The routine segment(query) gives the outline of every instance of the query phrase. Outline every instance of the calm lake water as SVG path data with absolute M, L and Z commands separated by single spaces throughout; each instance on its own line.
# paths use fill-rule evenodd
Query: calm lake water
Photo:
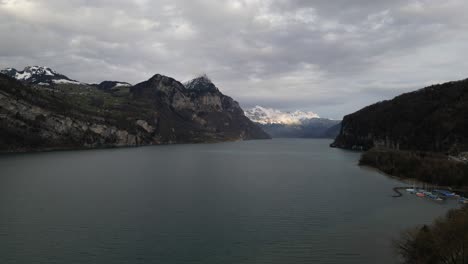
M 222 264 L 233 263 L 397 263 L 391 244 L 401 231 L 416 224 L 428 223 L 455 206 L 455 202 L 440 204 L 408 195 L 392 199 L 392 187 L 403 184 L 372 170 L 357 166 L 359 153 L 329 148 L 327 140 L 280 139 L 214 144 L 161 146 L 137 148 L 11 155 L 0 156 L 0 263 L 186 263 Z

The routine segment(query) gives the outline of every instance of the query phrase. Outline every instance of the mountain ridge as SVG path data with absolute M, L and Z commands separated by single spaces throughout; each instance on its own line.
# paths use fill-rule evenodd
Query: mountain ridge
M 15 152 L 66 149 L 134 146 L 180 143 L 217 142 L 237 140 L 262 139 L 270 138 L 263 130 L 244 116 L 243 111 L 233 99 L 223 94 L 216 87 L 216 91 L 202 92 L 189 90 L 181 83 L 172 78 L 158 74 L 147 80 L 133 86 L 124 85 L 107 90 L 102 90 L 95 86 L 82 83 L 76 84 L 70 83 L 64 84 L 56 83 L 47 89 L 43 89 L 30 82 L 20 81 L 0 73 L 0 151 Z
M 340 123 L 340 121 L 325 118 L 321 118 L 316 113 L 297 110 L 293 112 L 284 112 L 276 109 L 259 106 L 254 107 L 245 111 L 246 116 L 258 124 L 269 134 L 274 138 L 334 138 L 338 135 L 337 130 L 332 128 Z
M 315 118 L 321 118 L 316 113 L 312 112 L 308 112 L 297 110 L 293 112 L 285 112 L 276 109 L 263 107 L 258 105 L 254 107 L 245 111 L 246 116 L 250 118 L 253 121 L 262 124 L 274 124 L 295 125 L 299 125 L 303 121 Z
M 392 99 L 376 103 L 344 117 L 341 130 L 332 146 L 349 149 L 367 150 L 373 147 L 383 147 L 398 150 L 413 150 L 443 152 L 455 148 L 468 149 L 468 79 L 438 84 L 400 95 Z

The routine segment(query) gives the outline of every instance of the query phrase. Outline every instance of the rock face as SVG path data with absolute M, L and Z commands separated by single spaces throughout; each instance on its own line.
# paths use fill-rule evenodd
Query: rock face
M 46 89 L 33 85 L 28 85 L 5 75 L 0 74 L 0 152 L 33 151 L 63 149 L 132 146 L 175 143 L 215 142 L 233 140 L 259 139 L 270 138 L 259 127 L 245 117 L 237 102 L 222 94 L 219 90 L 187 89 L 184 85 L 169 77 L 157 75 L 146 81 L 133 86 L 122 85 L 120 89 L 101 90 L 96 87 L 83 84 L 57 84 Z
M 468 149 L 468 80 L 464 80 L 432 86 L 413 92 L 401 95 L 392 100 L 380 102 L 365 108 L 357 112 L 344 117 L 341 130 L 332 146 L 349 149 L 367 150 L 375 146 L 399 150 L 415 150 L 440 152 L 449 150 L 453 148 Z
M 226 140 L 251 139 L 265 139 L 270 137 L 264 131 L 244 116 L 243 112 L 238 103 L 231 98 L 222 94 L 211 81 L 204 77 L 198 78 L 184 85 L 174 79 L 160 75 L 156 75 L 147 81 L 138 84 L 130 88 L 130 92 L 133 98 L 137 100 L 146 100 L 157 109 L 155 117 L 155 125 L 163 134 L 172 137 L 167 140 L 174 140 L 178 141 L 190 138 L 200 141 L 207 137 L 217 141 Z

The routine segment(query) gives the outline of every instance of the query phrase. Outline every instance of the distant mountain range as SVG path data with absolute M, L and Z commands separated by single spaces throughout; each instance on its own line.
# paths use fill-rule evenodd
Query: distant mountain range
M 218 142 L 223 141 L 271 138 L 260 127 L 247 118 L 237 102 L 222 93 L 205 75 L 195 79 L 185 85 L 169 77 L 157 74 L 146 81 L 134 85 L 118 81 L 105 81 L 99 84 L 88 84 L 74 80 L 47 67 L 30 66 L 21 71 L 10 68 L 0 71 L 0 151 L 29 151 L 63 149 L 132 146 L 175 143 Z
M 70 84 L 88 86 L 93 86 L 98 88 L 102 90 L 106 90 L 108 91 L 119 87 L 126 86 L 128 87 L 132 85 L 126 82 L 112 81 L 104 81 L 98 84 L 89 84 L 70 79 L 66 76 L 55 71 L 48 67 L 38 66 L 26 66 L 22 71 L 12 68 L 7 68 L 0 71 L 0 73 L 21 81 L 23 84 L 28 85 L 53 86 L 65 84 Z
M 245 111 L 245 115 L 250 119 L 258 124 L 270 135 L 275 138 L 335 138 L 338 134 L 340 126 L 340 121 L 323 118 L 321 118 L 315 113 L 302 111 L 286 112 L 275 109 L 257 106 L 253 108 Z
M 438 152 L 444 152 L 454 148 L 468 151 L 468 79 L 460 81 L 450 82 L 431 86 L 412 92 L 400 95 L 391 100 L 376 103 L 344 117 L 341 131 L 332 145 L 341 148 L 366 150 L 376 146 L 399 150 L 412 150 Z
M 316 118 L 320 118 L 316 113 L 310 112 L 299 111 L 289 112 L 285 112 L 275 109 L 271 108 L 267 108 L 259 106 L 255 106 L 254 108 L 249 109 L 245 111 L 246 116 L 248 117 L 253 121 L 262 124 L 271 124 L 294 125 L 299 125 L 303 123 L 303 121 L 312 119 Z

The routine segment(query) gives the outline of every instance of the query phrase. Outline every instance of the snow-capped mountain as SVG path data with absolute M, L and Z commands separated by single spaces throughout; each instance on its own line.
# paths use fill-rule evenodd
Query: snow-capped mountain
M 246 116 L 253 121 L 262 124 L 275 124 L 294 125 L 298 125 L 308 120 L 316 118 L 320 118 L 316 113 L 310 112 L 306 112 L 298 110 L 293 112 L 285 112 L 275 109 L 271 108 L 267 108 L 259 106 L 255 106 L 254 108 L 246 110 L 245 113 Z
M 340 127 L 340 121 L 321 118 L 315 113 L 302 111 L 298 110 L 293 112 L 285 112 L 270 108 L 266 108 L 259 106 L 253 108 L 245 111 L 245 115 L 250 119 L 260 125 L 268 134 L 274 138 L 333 138 L 338 134 Z
M 27 84 L 32 84 L 48 86 L 58 84 L 83 84 L 71 79 L 64 75 L 58 73 L 51 69 L 51 68 L 39 66 L 26 66 L 23 71 L 19 71 L 13 68 L 8 68 L 0 70 L 0 74 L 1 73 Z

